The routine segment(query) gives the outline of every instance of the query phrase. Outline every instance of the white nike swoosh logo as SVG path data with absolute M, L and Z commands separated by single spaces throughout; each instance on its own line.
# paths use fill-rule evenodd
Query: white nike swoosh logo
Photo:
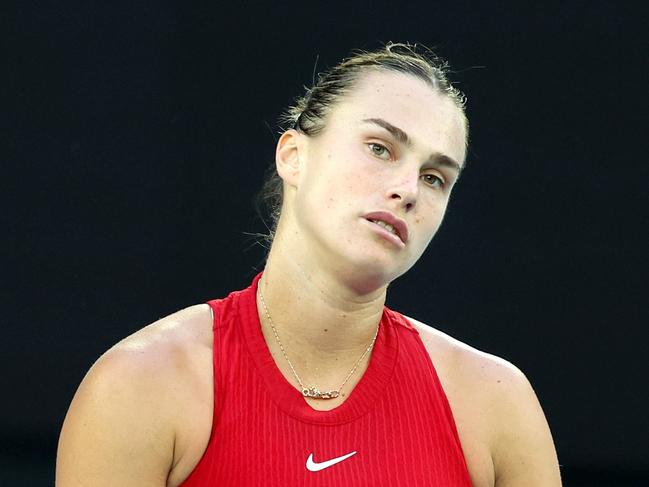
M 307 459 L 306 463 L 306 467 L 309 471 L 316 472 L 325 469 L 345 460 L 358 452 L 354 451 L 347 454 L 336 458 L 319 463 L 313 462 L 313 453 L 311 453 Z

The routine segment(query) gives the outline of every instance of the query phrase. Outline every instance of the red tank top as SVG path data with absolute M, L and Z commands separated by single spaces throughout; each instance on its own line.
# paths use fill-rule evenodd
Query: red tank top
M 385 308 L 367 370 L 344 403 L 330 411 L 316 411 L 307 404 L 299 391 L 289 384 L 275 364 L 262 335 L 256 304 L 257 276 L 249 288 L 231 294 L 225 299 L 209 301 L 214 317 L 214 412 L 211 436 L 203 456 L 182 486 L 263 486 L 267 487 L 318 486 L 336 487 L 341 486 L 455 486 L 470 487 L 471 483 L 451 410 L 433 365 L 416 329 L 400 314 Z

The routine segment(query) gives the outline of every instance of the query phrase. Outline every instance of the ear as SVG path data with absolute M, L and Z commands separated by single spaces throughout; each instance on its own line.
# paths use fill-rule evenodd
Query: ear
M 300 163 L 300 150 L 302 147 L 302 134 L 291 128 L 282 134 L 277 144 L 276 151 L 276 167 L 278 175 L 289 185 L 296 187 L 299 179 Z

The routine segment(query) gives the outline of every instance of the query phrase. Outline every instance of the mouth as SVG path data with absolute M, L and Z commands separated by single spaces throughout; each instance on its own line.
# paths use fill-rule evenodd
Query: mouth
M 401 239 L 398 234 L 398 233 L 395 228 L 391 225 L 383 221 L 379 220 L 369 219 L 369 221 L 378 225 L 382 227 L 388 231 L 389 232 L 395 235 Z
M 408 230 L 405 222 L 388 212 L 377 212 L 365 216 L 366 220 L 382 228 L 386 233 L 395 238 L 400 245 L 405 245 L 408 239 Z

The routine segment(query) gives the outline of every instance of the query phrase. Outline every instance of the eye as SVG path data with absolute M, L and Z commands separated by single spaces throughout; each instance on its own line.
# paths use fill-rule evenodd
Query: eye
M 443 180 L 439 177 L 434 174 L 423 174 L 421 177 L 424 182 L 429 186 L 433 188 L 443 188 L 445 184 Z
M 373 155 L 385 160 L 389 160 L 391 157 L 389 150 L 384 146 L 380 144 L 376 143 L 369 143 L 367 145 Z

